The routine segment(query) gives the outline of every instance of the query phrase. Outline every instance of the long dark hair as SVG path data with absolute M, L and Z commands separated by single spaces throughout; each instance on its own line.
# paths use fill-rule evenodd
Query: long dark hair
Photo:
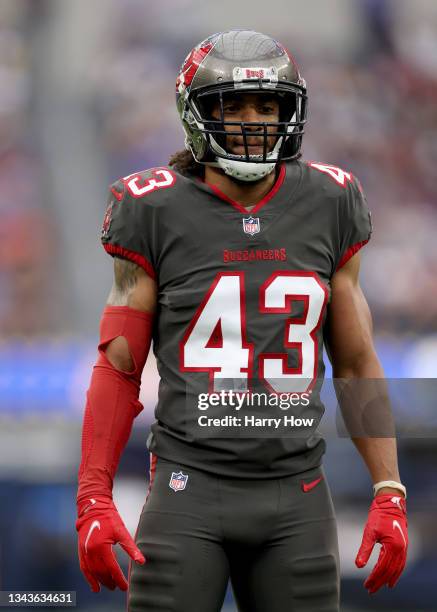
M 169 162 L 169 166 L 174 168 L 178 172 L 183 175 L 202 177 L 204 177 L 204 173 L 205 169 L 203 165 L 197 162 L 194 158 L 190 150 L 183 149 L 185 150 L 178 151 L 171 156 Z

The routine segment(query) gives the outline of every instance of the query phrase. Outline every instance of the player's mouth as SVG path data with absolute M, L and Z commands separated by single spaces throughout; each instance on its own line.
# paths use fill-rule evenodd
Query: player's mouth
M 247 143 L 248 153 L 251 155 L 256 155 L 263 154 L 264 149 L 264 145 L 263 140 L 257 139 L 253 142 L 254 139 L 248 138 Z M 232 152 L 236 154 L 245 154 L 246 150 L 243 141 L 237 141 L 233 143 Z

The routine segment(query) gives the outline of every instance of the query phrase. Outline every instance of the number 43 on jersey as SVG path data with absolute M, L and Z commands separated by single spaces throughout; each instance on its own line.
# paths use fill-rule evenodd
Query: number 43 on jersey
M 245 272 L 224 272 L 218 274 L 205 296 L 187 330 L 180 345 L 182 371 L 209 373 L 210 391 L 221 389 L 220 380 L 229 379 L 239 383 L 237 388 L 248 388 L 248 382 L 253 375 L 254 345 L 246 335 Z M 314 272 L 276 271 L 261 286 L 259 292 L 259 311 L 268 318 L 280 314 L 291 314 L 293 301 L 298 300 L 304 303 L 303 315 L 298 318 L 288 318 L 285 322 L 283 347 L 278 347 L 278 352 L 262 353 L 258 356 L 259 376 L 270 390 L 277 393 L 306 392 L 312 387 L 317 374 L 318 351 L 317 330 L 321 323 L 328 295 L 327 290 Z M 289 355 L 291 350 L 297 350 L 299 356 L 297 368 L 289 367 Z M 283 318 L 277 320 L 279 325 L 284 325 Z

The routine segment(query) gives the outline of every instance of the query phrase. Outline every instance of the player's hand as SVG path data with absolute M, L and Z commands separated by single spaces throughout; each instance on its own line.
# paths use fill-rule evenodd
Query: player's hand
M 370 507 L 368 518 L 364 531 L 362 542 L 355 561 L 357 567 L 361 568 L 366 565 L 374 547 L 375 543 L 381 543 L 381 548 L 377 563 L 364 583 L 365 588 L 372 594 L 385 584 L 391 588 L 396 584 L 405 566 L 407 554 L 408 542 L 406 507 L 405 501 L 401 496 L 394 494 L 382 494 L 375 497 Z
M 116 543 L 120 543 L 121 547 L 126 551 L 133 561 L 144 564 L 145 559 L 128 532 L 111 498 L 102 496 L 96 496 L 78 503 L 78 519 L 76 523 L 76 528 L 78 532 L 78 550 L 80 567 L 93 592 L 100 592 L 100 583 L 113 591 L 118 586 L 121 590 L 126 591 L 128 587 L 127 581 L 117 561 L 112 548 Z

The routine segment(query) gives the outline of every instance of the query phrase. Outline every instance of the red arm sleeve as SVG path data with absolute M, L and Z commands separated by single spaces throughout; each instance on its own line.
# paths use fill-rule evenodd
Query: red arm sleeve
M 149 351 L 152 333 L 153 315 L 136 310 L 126 306 L 110 306 L 105 308 L 101 321 L 100 330 L 99 357 L 93 369 L 90 386 L 88 390 L 82 432 L 82 457 L 78 475 L 79 481 L 77 500 L 79 504 L 86 498 L 96 495 L 112 496 L 113 479 L 116 472 L 121 454 L 129 438 L 134 418 L 140 413 L 143 407 L 138 399 L 142 372 Z M 124 372 L 116 369 L 106 357 L 105 350 L 110 341 L 120 336 L 126 337 L 135 368 L 130 372 Z

